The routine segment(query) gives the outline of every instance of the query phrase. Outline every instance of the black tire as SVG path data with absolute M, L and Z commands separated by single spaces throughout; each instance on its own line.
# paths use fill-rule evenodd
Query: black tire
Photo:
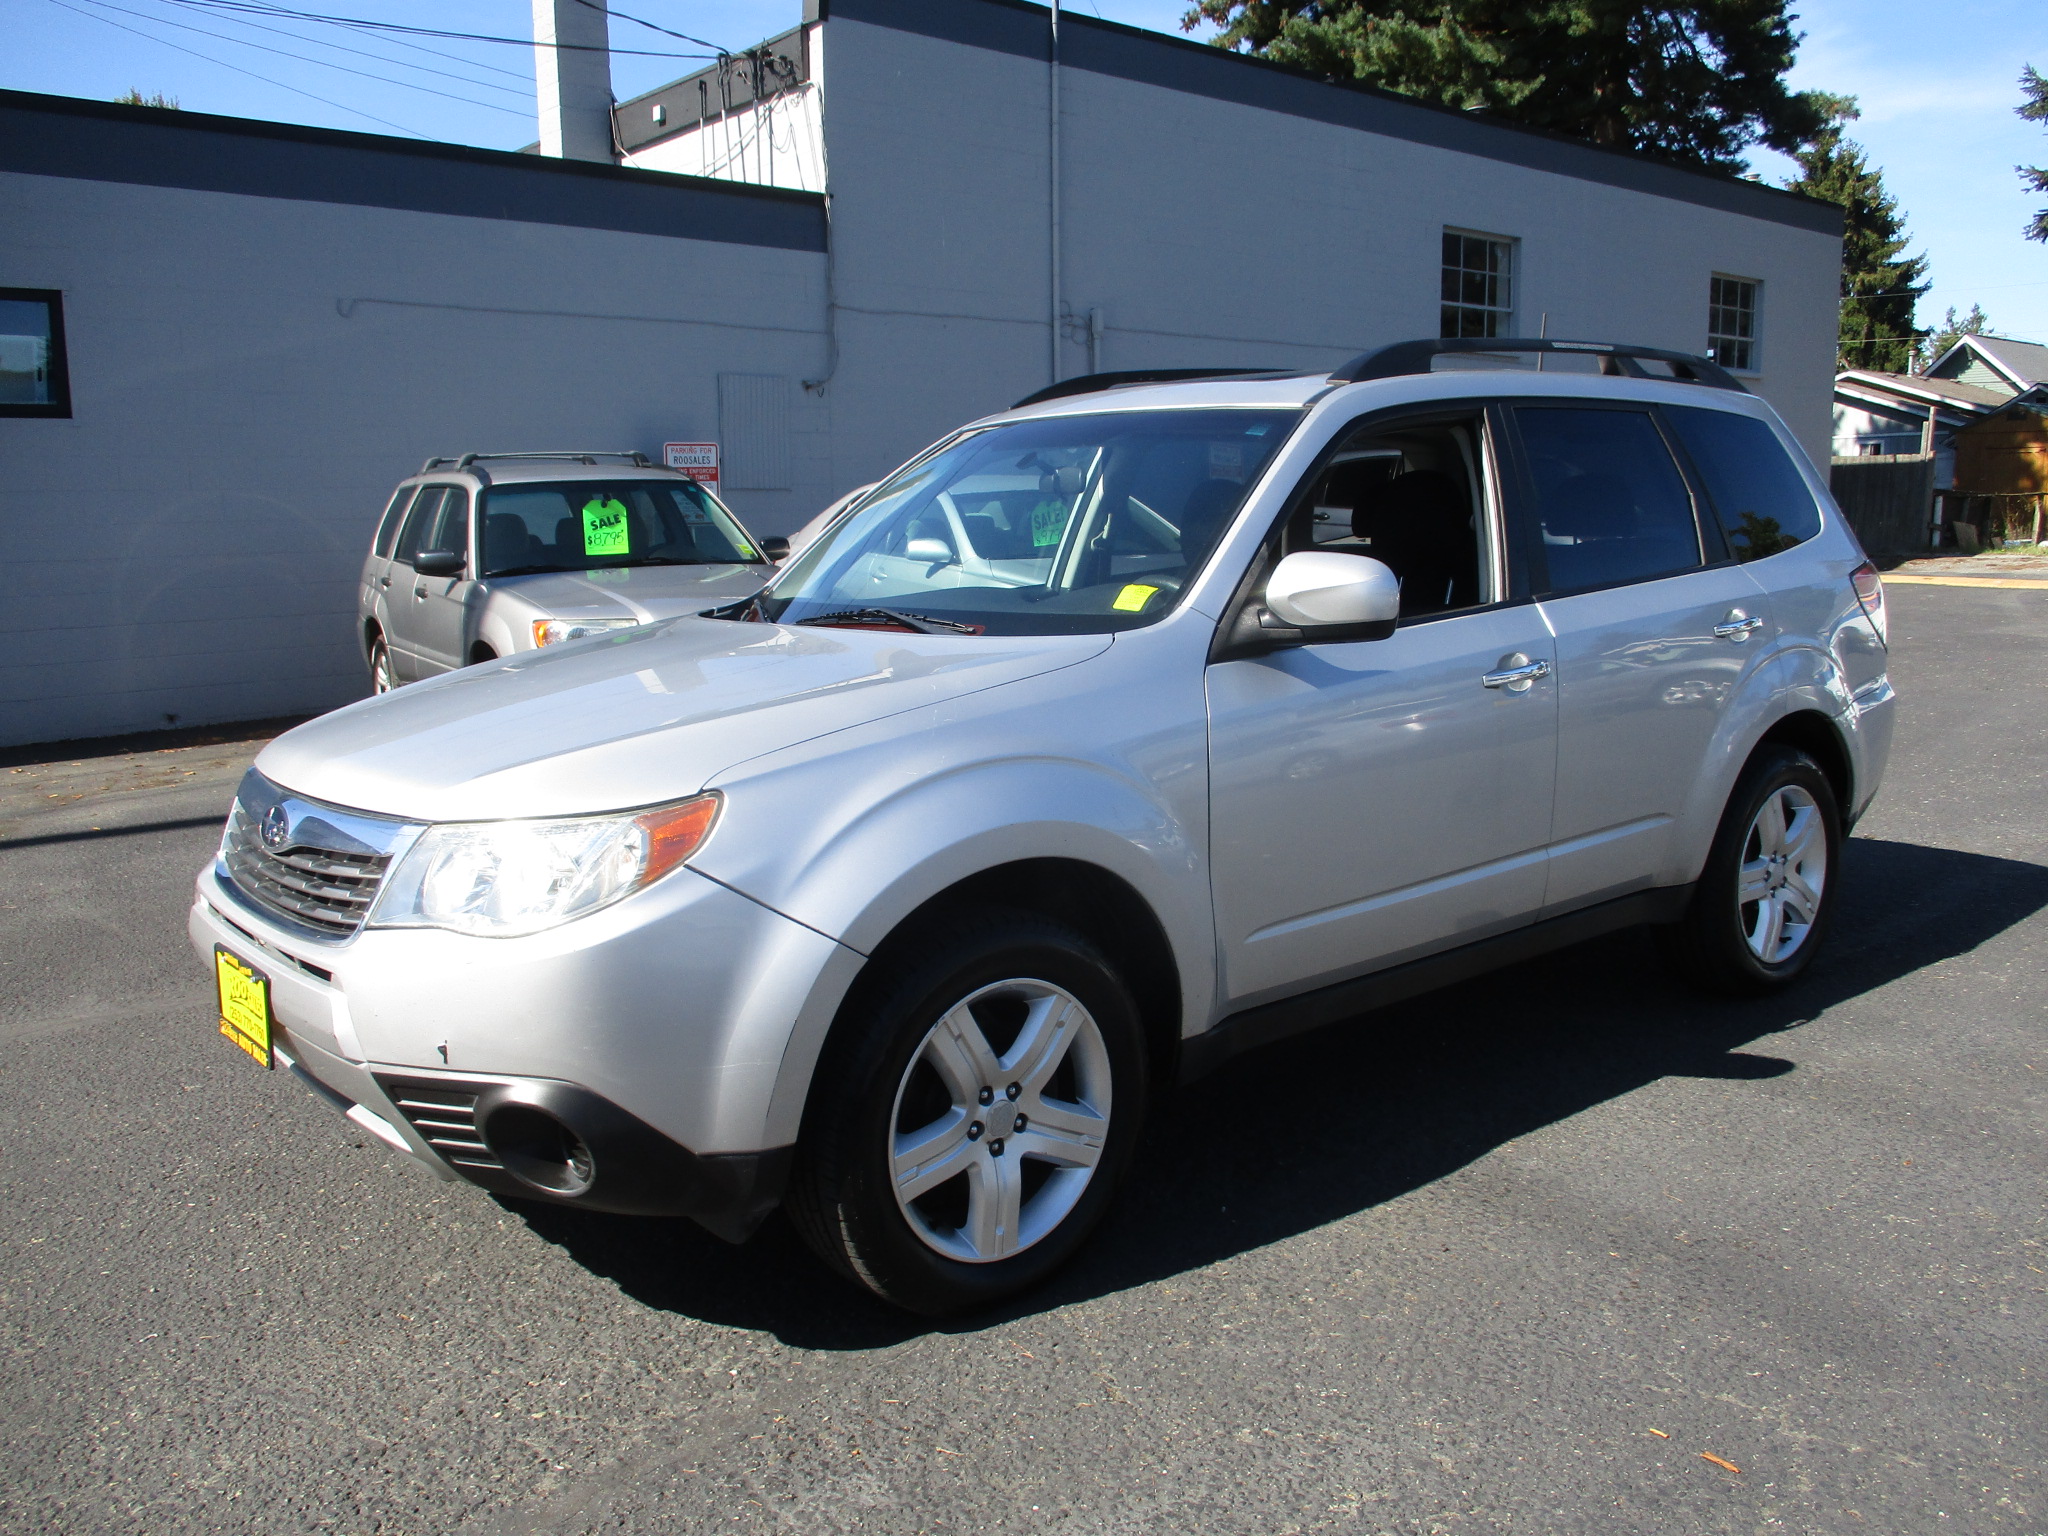
M 369 652 L 369 661 L 373 694 L 382 694 L 393 690 L 398 684 L 391 663 L 388 645 L 380 634 L 372 640 Z
M 896 1306 L 935 1317 L 986 1306 L 1038 1284 L 1077 1250 L 1110 1204 L 1129 1162 L 1146 1106 L 1148 1070 L 1139 1013 L 1117 971 L 1084 937 L 1061 924 L 1022 911 L 971 912 L 878 959 L 843 1012 L 816 1072 L 787 1204 L 794 1226 L 828 1264 Z M 1032 1089 L 1012 1095 L 1004 1082 L 989 1081 L 990 1099 L 961 1100 L 933 1067 L 933 1052 L 947 1046 L 939 1022 L 983 991 L 972 1012 L 998 1062 L 1026 1056 L 1027 1021 L 1066 1018 L 1066 1042 Z M 904 1203 L 897 1196 L 891 1161 L 912 1132 L 957 1124 L 951 1152 L 933 1155 L 925 1166 L 936 1171 L 962 1158 L 961 1172 Z M 972 1248 L 985 1191 L 1016 1178 L 1021 1204 L 1009 1227 L 1016 1252 L 992 1243 L 988 1256 L 965 1260 L 939 1247 Z M 1056 1141 L 1065 1103 L 1090 1114 L 1105 1082 L 1108 1102 L 1091 1172 L 1047 1159 L 1033 1148 L 1081 1148 L 1081 1140 Z M 1017 1112 L 1039 1106 L 1052 1127 L 1019 1124 Z M 1015 1037 L 1004 1045 L 1005 1017 L 1017 1020 Z M 1043 1235 L 1030 1236 L 1034 1209 Z
M 1767 746 L 1753 756 L 1732 793 L 1685 917 L 1662 932 L 1666 953 L 1683 976 L 1704 989 L 1728 995 L 1755 995 L 1787 986 L 1804 973 L 1822 943 L 1838 889 L 1842 834 L 1840 810 L 1830 781 L 1810 755 L 1788 746 Z M 1764 903 L 1743 901 L 1744 891 L 1757 889 L 1757 874 L 1745 888 L 1745 863 L 1757 870 L 1772 863 L 1758 820 L 1774 797 L 1779 810 L 1812 808 L 1818 847 L 1824 859 L 1816 900 L 1811 899 L 1810 855 L 1797 855 L 1764 880 L 1777 882 Z M 1767 902 L 1781 901 L 1784 927 L 1777 943 L 1769 943 Z M 1795 920 L 1802 908 L 1811 913 L 1803 926 Z

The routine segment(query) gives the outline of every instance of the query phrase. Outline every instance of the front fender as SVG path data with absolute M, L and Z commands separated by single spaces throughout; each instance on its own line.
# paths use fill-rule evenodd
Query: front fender
M 713 780 L 728 796 L 719 826 L 691 867 L 853 950 L 869 955 L 912 913 L 964 880 L 1021 860 L 1062 859 L 1091 865 L 1125 882 L 1149 905 L 1171 949 L 1180 985 L 1183 1033 L 1207 1026 L 1215 1006 L 1215 955 L 1206 848 L 1206 750 L 1199 691 L 1157 686 L 1141 696 L 1110 688 L 1124 707 L 1113 709 L 1070 671 L 1015 683 L 743 764 Z M 827 1007 L 814 1002 L 790 1037 L 776 1091 L 774 1121 L 793 1128 L 838 997 Z

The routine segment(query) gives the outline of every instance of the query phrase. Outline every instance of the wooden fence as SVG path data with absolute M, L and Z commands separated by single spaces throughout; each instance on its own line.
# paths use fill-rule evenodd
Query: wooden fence
M 1934 461 L 1931 455 L 1914 454 L 1836 458 L 1831 461 L 1830 489 L 1865 549 L 1873 553 L 1905 553 L 1922 551 L 1930 545 L 1934 494 Z

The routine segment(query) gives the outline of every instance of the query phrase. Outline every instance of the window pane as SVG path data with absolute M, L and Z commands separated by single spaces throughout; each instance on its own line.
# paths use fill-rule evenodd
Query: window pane
M 410 565 L 420 548 L 432 546 L 421 543 L 437 514 L 445 488 L 428 486 L 422 489 L 407 517 L 394 554 L 395 559 Z
M 62 359 L 58 354 L 53 301 L 38 298 L 0 297 L 0 406 L 48 407 L 62 403 Z
M 1643 411 L 1523 407 L 1517 414 L 1532 476 L 1552 592 L 1632 582 L 1696 567 L 1702 560 L 1690 494 L 1651 417 Z
M 431 536 L 421 547 L 467 554 L 468 544 L 468 491 L 460 488 L 452 488 L 444 491 L 440 510 Z
M 1293 410 L 1157 410 L 1027 419 L 971 432 L 884 484 L 794 561 L 759 603 L 760 615 L 783 624 L 838 617 L 882 604 L 994 634 L 1104 633 L 1148 624 L 1167 613 L 1229 525 L 1267 460 L 1299 418 Z
M 1759 285 L 1755 281 L 1716 275 L 1710 279 L 1708 326 L 1708 351 L 1715 361 L 1726 367 L 1752 369 L 1755 365 L 1754 338 Z
M 1733 552 L 1744 562 L 1777 553 L 1819 533 L 1819 510 L 1804 480 L 1783 446 L 1765 423 L 1751 417 L 1697 407 L 1671 407 L 1667 416 L 1702 477 Z
M 483 499 L 482 566 L 485 576 L 677 564 L 735 564 L 759 561 L 759 557 L 726 511 L 692 481 L 666 478 L 510 484 L 491 488 Z

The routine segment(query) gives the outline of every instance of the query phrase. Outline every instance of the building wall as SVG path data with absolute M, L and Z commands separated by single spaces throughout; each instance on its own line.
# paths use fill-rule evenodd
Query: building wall
M 1818 462 L 1829 456 L 1839 241 L 1835 217 L 1756 186 L 1698 176 L 1294 77 L 1089 21 L 1068 10 L 1063 24 L 1061 258 L 1064 309 L 1059 374 L 1087 371 L 1087 310 L 1104 321 L 1099 368 L 1332 365 L 1380 343 L 1437 334 L 1442 232 L 1447 224 L 1519 240 L 1518 331 L 1704 350 L 1710 277 L 1717 272 L 1763 281 L 1761 371 L 1747 382 L 1776 406 Z M 831 165 L 840 364 L 834 409 L 846 482 L 870 478 L 968 414 L 1005 405 L 1052 378 L 1049 98 L 1043 12 L 971 1 L 831 0 L 820 72 Z
M 0 173 L 0 270 L 10 285 L 63 289 L 75 414 L 72 420 L 0 419 L 0 555 L 14 594 L 0 618 L 0 744 L 326 709 L 364 694 L 367 680 L 353 634 L 355 579 L 374 522 L 395 483 L 432 454 L 576 446 L 658 452 L 663 440 L 716 438 L 718 374 L 801 375 L 821 356 L 823 257 L 815 251 L 55 176 Z M 767 531 L 793 526 L 833 492 L 822 405 L 793 391 L 794 486 L 733 496 L 737 510 Z
M 807 82 L 784 93 L 705 122 L 695 124 L 625 155 L 623 163 L 636 168 L 817 192 L 825 190 L 825 160 L 818 92 Z

